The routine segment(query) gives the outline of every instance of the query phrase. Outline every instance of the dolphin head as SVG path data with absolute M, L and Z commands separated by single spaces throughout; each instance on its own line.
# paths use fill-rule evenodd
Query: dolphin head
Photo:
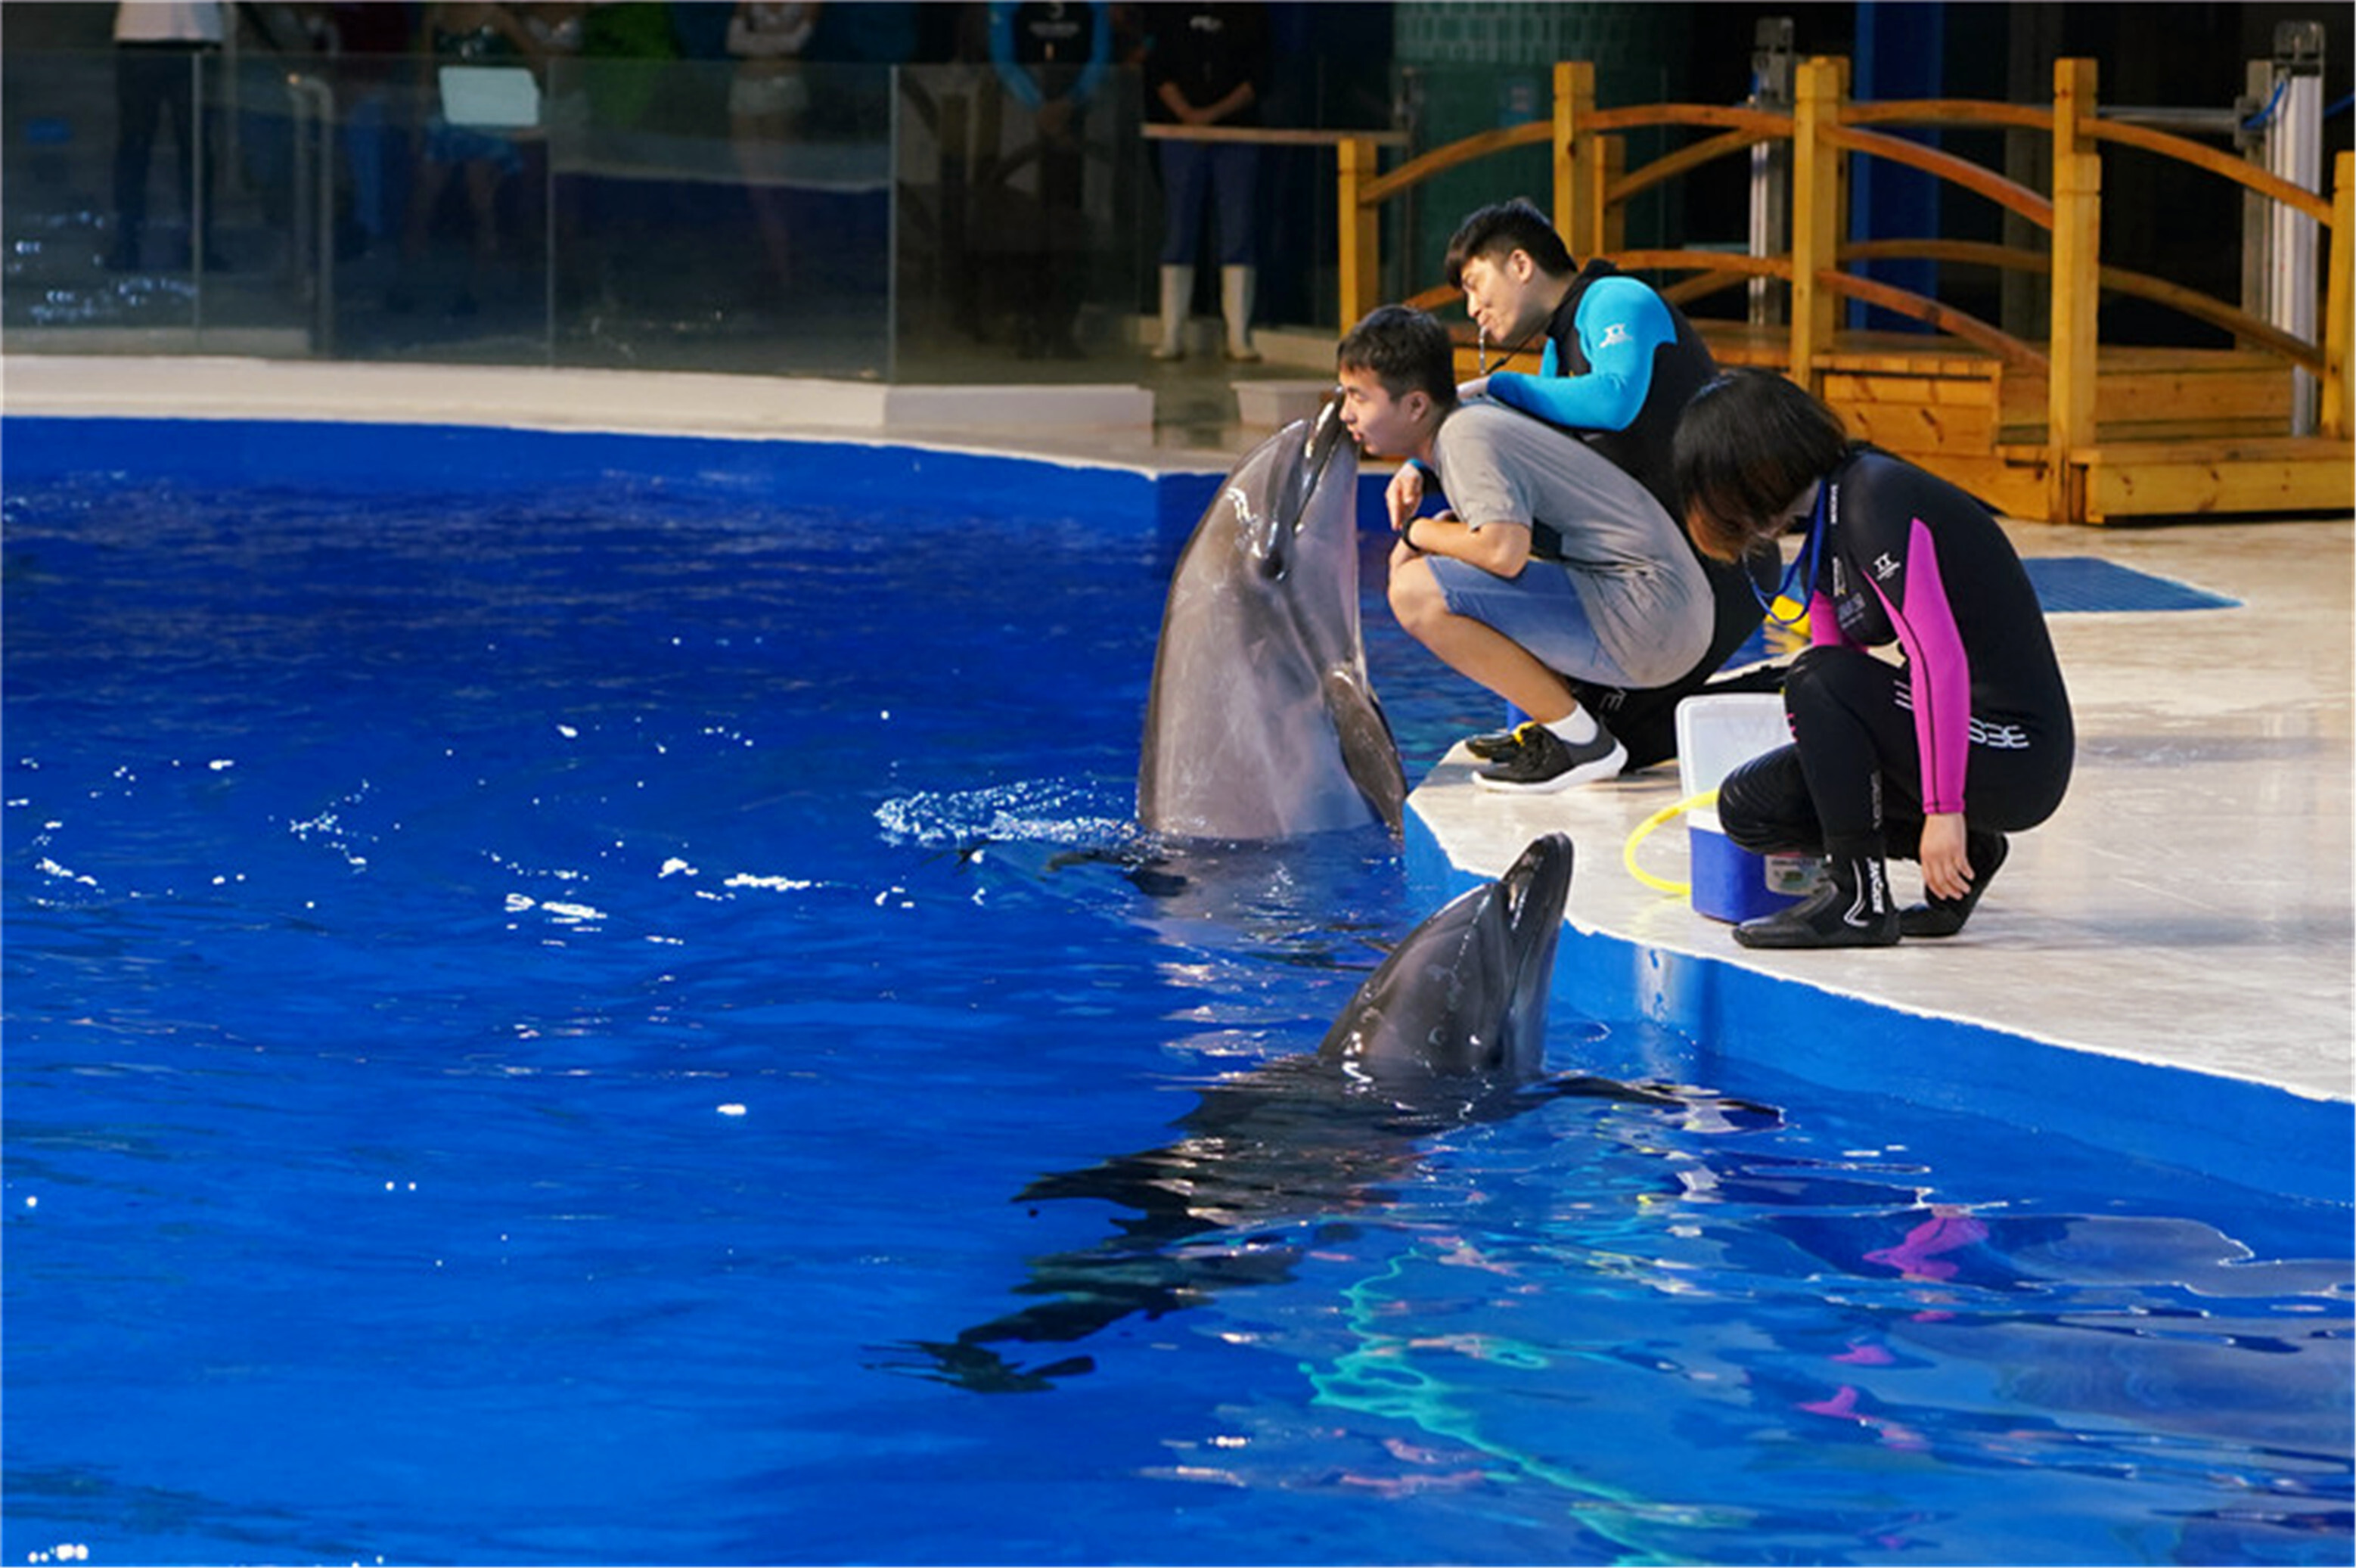
M 1534 841 L 1499 878 L 1454 900 L 1417 926 L 1353 997 L 1323 1040 L 1319 1057 L 1383 1083 L 1473 1079 L 1507 1083 L 1526 1082 L 1543 1072 L 1545 1024 L 1553 965 L 1572 874 L 1573 846 L 1568 836 L 1554 832 Z
M 1355 533 L 1347 528 L 1320 530 L 1311 510 L 1337 450 L 1347 455 L 1333 489 L 1347 493 L 1355 477 L 1355 458 L 1336 400 L 1326 403 L 1313 420 L 1290 425 L 1269 445 L 1267 466 L 1257 485 L 1248 484 L 1241 470 L 1227 484 L 1221 500 L 1233 510 L 1237 548 L 1248 556 L 1262 579 L 1279 579 L 1290 575 L 1300 550 L 1332 539 L 1355 549 Z

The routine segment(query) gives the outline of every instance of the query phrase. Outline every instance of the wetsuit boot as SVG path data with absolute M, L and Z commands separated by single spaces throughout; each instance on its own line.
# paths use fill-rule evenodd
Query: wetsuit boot
M 1899 918 L 1889 894 L 1882 841 L 1879 833 L 1855 838 L 1828 839 L 1824 864 L 1824 883 L 1813 896 L 1788 908 L 1739 924 L 1733 934 L 1738 944 L 1752 949 L 1801 949 L 1884 946 L 1897 943 L 1901 936 Z
M 1907 907 L 1900 912 L 1900 928 L 1906 938 L 1935 939 L 1951 936 L 1960 931 L 1992 877 L 2007 858 L 2008 847 L 2005 834 L 1989 830 L 1966 829 L 1966 852 L 1973 876 L 1967 893 L 1960 898 L 1946 898 L 1926 894 L 1925 902 Z

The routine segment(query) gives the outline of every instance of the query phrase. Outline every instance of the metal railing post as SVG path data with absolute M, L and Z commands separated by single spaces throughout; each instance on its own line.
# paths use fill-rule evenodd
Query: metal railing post
M 311 306 L 313 355 L 332 358 L 335 347 L 335 223 L 334 169 L 335 98 L 331 88 L 318 78 L 291 72 L 284 79 L 290 101 L 294 160 L 294 255 L 305 268 L 304 284 Z
M 2322 54 L 2325 27 L 2318 22 L 2284 22 L 2276 25 L 2272 64 L 2273 85 L 2265 130 L 2265 166 L 2269 172 L 2304 189 L 2320 193 L 2322 168 Z M 2268 212 L 2265 285 L 2266 320 L 2304 340 L 2316 338 L 2319 271 L 2319 230 L 2313 219 L 2276 201 Z M 2318 386 L 2314 377 L 2302 369 L 2294 371 L 2291 429 L 2294 435 L 2313 434 L 2317 424 Z
M 1762 259 L 1784 254 L 1789 246 L 1790 144 L 1769 140 L 1754 145 L 1750 152 L 1750 204 L 1748 235 L 1750 255 Z M 1755 28 L 1750 106 L 1762 111 L 1789 114 L 1792 110 L 1795 27 L 1791 16 L 1760 17 Z M 1748 284 L 1748 319 L 1753 327 L 1780 325 L 1784 317 L 1783 299 L 1771 277 L 1752 277 Z

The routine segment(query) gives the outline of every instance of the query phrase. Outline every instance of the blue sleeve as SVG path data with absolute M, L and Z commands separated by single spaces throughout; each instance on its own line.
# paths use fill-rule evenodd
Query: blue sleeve
M 1632 278 L 1613 276 L 1595 282 L 1580 301 L 1575 325 L 1590 371 L 1580 376 L 1534 376 L 1518 372 L 1498 372 L 1489 378 L 1489 395 L 1499 402 L 1558 425 L 1575 428 L 1620 431 L 1633 424 L 1649 397 L 1651 374 L 1656 349 L 1676 339 L 1675 323 L 1665 303 L 1650 287 Z
M 1109 70 L 1111 59 L 1111 6 L 1104 0 L 1098 0 L 1090 6 L 1093 16 L 1089 58 L 1070 94 L 1076 103 L 1089 102 Z
M 1013 32 L 1017 5 L 1012 0 L 993 0 L 989 8 L 989 55 L 993 67 L 1008 91 L 1025 107 L 1036 109 L 1042 101 L 1038 87 L 1031 73 L 1015 61 Z

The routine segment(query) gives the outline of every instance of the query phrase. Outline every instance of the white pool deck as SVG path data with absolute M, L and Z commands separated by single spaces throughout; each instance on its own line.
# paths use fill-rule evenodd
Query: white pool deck
M 1727 927 L 1640 883 L 1621 866 L 1621 847 L 1638 822 L 1678 795 L 1675 766 L 1542 799 L 1502 799 L 1475 789 L 1461 750 L 1419 784 L 1411 806 L 1454 864 L 1483 875 L 1502 868 L 1535 833 L 1567 831 L 1583 855 L 1569 916 L 1576 929 L 1774 975 L 1911 1013 L 1965 1021 L 2041 1043 L 2268 1086 L 2316 1101 L 2356 1101 L 2356 863 L 2351 863 L 2351 673 L 2356 668 L 2356 525 L 2346 518 L 2094 529 L 2010 524 L 2024 556 L 2089 556 L 2238 600 L 2226 609 L 2056 614 L 2051 623 L 2076 706 L 2080 749 L 2071 795 L 2047 825 L 2015 839 L 2009 862 L 1963 935 L 1867 952 L 1750 953 L 1732 943 Z M 1156 445 L 1151 392 L 1118 378 L 1134 369 L 1114 362 L 1101 385 L 950 390 L 603 372 L 313 365 L 297 361 L 17 358 L 0 362 L 0 405 L 16 413 L 252 418 L 373 418 L 941 446 L 1156 471 L 1224 467 L 1220 453 Z M 1647 843 L 1646 866 L 1671 879 L 1684 876 L 1682 832 L 1667 831 Z M 1912 897 L 1912 867 L 1897 866 L 1897 890 Z

